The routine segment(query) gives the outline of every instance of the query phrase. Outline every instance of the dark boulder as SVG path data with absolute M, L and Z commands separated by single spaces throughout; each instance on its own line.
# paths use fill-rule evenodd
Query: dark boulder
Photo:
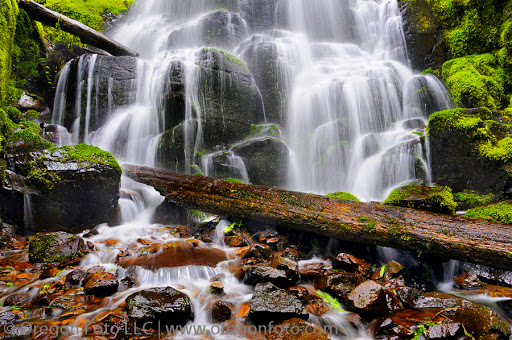
M 351 292 L 358 286 L 365 281 L 365 277 L 360 274 L 344 272 L 339 273 L 332 273 L 325 275 L 317 275 L 315 282 L 315 288 L 326 292 L 333 295 L 338 298 L 342 299 L 346 299 Z
M 78 259 L 83 256 L 82 252 L 84 248 L 84 242 L 82 238 L 74 235 L 63 232 L 56 232 L 36 236 L 29 242 L 29 260 L 33 263 L 51 263 L 64 264 Z
M 401 12 L 403 20 L 405 37 L 408 50 L 409 59 L 413 68 L 417 70 L 422 71 L 428 68 L 440 69 L 445 61 L 451 59 L 451 55 L 441 30 L 441 26 L 436 20 L 433 13 L 431 4 L 426 0 L 407 0 L 401 2 Z
M 163 324 L 182 325 L 194 319 L 194 315 L 191 302 L 189 297 L 171 287 L 160 287 L 143 290 L 135 293 L 127 297 L 126 302 L 126 308 L 128 312 L 128 317 L 142 326 L 145 322 L 153 322 L 154 327 L 158 321 Z
M 75 269 L 66 275 L 66 282 L 71 285 L 74 286 L 80 285 L 86 274 L 83 270 L 79 269 Z
M 381 285 L 373 281 L 366 281 L 355 288 L 348 296 L 348 303 L 349 307 L 364 315 L 371 316 L 386 316 L 389 312 L 386 297 L 386 293 Z
M 461 192 L 467 190 L 474 190 L 481 193 L 493 193 L 500 199 L 512 197 L 512 181 L 511 162 L 506 149 L 507 137 L 511 132 L 510 125 L 501 123 L 500 114 L 486 109 L 454 109 L 434 113 L 430 117 L 428 127 L 431 155 L 432 178 L 435 183 L 448 186 L 456 192 Z M 503 130 L 509 133 L 503 134 Z
M 0 215 L 6 220 L 14 224 L 25 226 L 25 233 L 59 230 L 80 232 L 86 229 L 91 229 L 101 223 L 108 223 L 114 214 L 119 196 L 121 169 L 114 157 L 109 153 L 95 147 L 81 144 L 73 147 L 50 148 L 41 152 L 8 155 L 8 167 L 12 170 L 0 190 Z
M 231 319 L 233 315 L 233 310 L 234 306 L 221 300 L 218 300 L 206 307 L 208 313 L 209 319 L 214 323 L 222 323 Z
M 296 297 L 277 287 L 271 283 L 261 283 L 256 285 L 250 305 L 250 311 L 248 316 L 255 324 L 265 324 L 271 321 L 278 322 L 295 317 L 300 319 L 307 320 L 309 316 L 301 301 Z
M 286 179 L 288 162 L 289 158 L 289 151 L 287 146 L 281 141 L 272 137 L 267 137 L 263 138 L 250 140 L 237 145 L 231 149 L 235 154 L 241 157 L 244 162 L 251 183 L 256 185 L 275 186 L 283 185 Z
M 371 268 L 370 264 L 364 260 L 356 257 L 352 255 L 345 253 L 339 253 L 336 257 L 332 262 L 333 269 L 340 269 L 347 272 L 357 273 L 362 275 L 366 277 L 370 274 Z
M 252 266 L 246 270 L 244 275 L 243 282 L 247 284 L 255 285 L 259 283 L 263 283 L 270 282 L 279 287 L 285 288 L 293 285 L 296 283 L 298 276 L 291 276 L 287 275 L 286 271 L 270 267 L 264 266 Z
M 462 263 L 462 270 L 466 271 L 470 271 L 476 274 L 479 280 L 486 283 L 505 286 L 512 287 L 512 271 L 506 271 L 501 269 L 493 268 L 478 264 L 468 263 Z
M 83 284 L 84 291 L 86 294 L 93 295 L 100 297 L 110 296 L 117 292 L 119 284 L 119 281 L 115 275 L 109 272 L 106 272 L 104 268 L 99 266 L 96 266 L 89 269 L 86 273 Z

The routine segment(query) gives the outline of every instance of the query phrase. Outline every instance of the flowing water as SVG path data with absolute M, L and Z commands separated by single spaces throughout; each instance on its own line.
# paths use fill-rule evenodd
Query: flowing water
M 166 133 L 180 129 L 184 149 L 179 162 L 181 171 L 192 173 L 196 170 L 208 175 L 237 178 L 247 183 L 252 181 L 243 158 L 238 155 L 236 145 L 245 139 L 227 141 L 219 147 L 209 144 L 211 121 L 220 120 L 219 130 L 229 120 L 227 102 L 237 78 L 232 75 L 219 75 L 220 100 L 212 100 L 210 85 L 219 72 L 214 49 L 204 50 L 205 46 L 224 49 L 230 61 L 237 60 L 234 55 L 246 60 L 254 77 L 245 78 L 247 88 L 254 88 L 254 114 L 244 124 L 263 127 L 263 135 L 249 136 L 245 140 L 276 139 L 285 144 L 289 157 L 278 162 L 286 171 L 284 187 L 302 191 L 321 193 L 347 190 L 363 200 L 382 200 L 395 186 L 416 181 L 430 182 L 424 128 L 430 113 L 451 106 L 445 90 L 435 77 L 414 72 L 408 67 L 407 52 L 397 0 L 257 0 L 138 0 L 125 20 L 110 35 L 141 54 L 135 65 L 135 76 L 128 87 L 131 94 L 122 104 L 116 103 L 116 80 L 99 72 L 103 58 L 96 56 L 83 56 L 65 66 L 61 72 L 56 91 L 53 123 L 66 126 L 70 134 L 62 138 L 63 143 L 90 143 L 112 152 L 119 161 L 159 167 L 158 151 Z M 82 262 L 84 266 L 99 264 L 129 275 L 124 269 L 115 265 L 116 253 L 139 238 L 150 238 L 156 243 L 176 240 L 163 226 L 151 223 L 155 209 L 164 199 L 153 189 L 124 178 L 121 187 L 126 194 L 119 202 L 121 227 L 99 226 L 99 235 L 92 237 L 97 249 Z M 208 324 L 204 308 L 207 303 L 207 288 L 211 277 L 223 272 L 225 288 L 231 302 L 238 306 L 250 300 L 252 289 L 242 284 L 227 271 L 229 260 L 214 267 L 194 266 L 161 269 L 153 271 L 137 267 L 132 273 L 144 287 L 174 285 L 192 297 L 196 314 L 194 324 Z M 321 320 L 347 332 L 346 339 L 364 338 L 366 333 L 347 328 L 344 314 L 332 312 Z M 184 105 L 169 106 L 169 79 L 177 74 L 183 80 Z M 222 156 L 228 173 L 218 172 L 214 163 L 217 156 Z M 112 303 L 120 304 L 133 289 L 113 296 Z M 219 236 L 212 246 L 233 253 Z M 271 85 L 279 95 L 271 106 L 267 96 Z M 107 239 L 118 241 L 113 248 L 104 244 Z M 264 83 L 266 72 L 271 73 L 273 81 Z M 220 222 L 218 234 L 222 235 L 225 222 Z M 262 62 L 272 64 L 272 68 L 261 68 Z M 236 110 L 250 111 L 244 104 Z M 227 135 L 236 135 L 237 131 L 229 131 Z M 88 313 L 80 318 L 93 318 Z

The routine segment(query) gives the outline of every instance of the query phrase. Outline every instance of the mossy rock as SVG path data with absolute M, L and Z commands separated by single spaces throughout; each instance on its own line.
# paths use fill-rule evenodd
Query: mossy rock
M 454 109 L 434 113 L 430 117 L 427 131 L 429 136 L 430 143 L 432 175 L 433 181 L 439 185 L 447 185 L 457 192 L 468 190 L 473 190 L 484 193 L 492 193 L 501 199 L 512 196 L 512 137 L 512 126 L 506 112 L 492 111 L 485 109 Z
M 450 60 L 443 64 L 442 76 L 455 102 L 459 105 L 465 107 L 486 107 L 490 109 L 500 109 L 502 106 L 502 101 L 504 97 L 504 81 L 503 72 L 500 67 L 498 58 L 490 53 L 485 54 L 469 56 Z
M 483 207 L 479 207 L 471 209 L 466 212 L 465 217 L 476 218 L 488 221 L 503 223 L 508 224 L 512 224 L 512 201 L 507 201 L 489 205 Z
M 382 204 L 411 208 L 439 213 L 454 215 L 455 213 L 456 204 L 453 199 L 452 190 L 448 187 L 433 187 L 413 185 L 396 188 L 386 199 Z
M 64 232 L 56 232 L 34 236 L 29 243 L 29 261 L 33 263 L 51 263 L 64 264 L 77 259 L 83 256 L 84 240 L 80 237 Z
M 350 193 L 346 192 L 335 192 L 333 193 L 329 193 L 325 195 L 325 196 L 334 198 L 342 200 L 348 200 L 355 201 L 359 202 L 360 200 L 355 196 Z
M 17 2 L 16 0 L 3 0 L 0 4 L 0 83 L 0 106 L 4 105 L 7 96 L 8 86 L 10 82 L 11 70 L 11 56 L 13 47 L 15 30 L 16 30 L 16 18 L 19 12 Z
M 119 192 L 121 169 L 114 157 L 109 153 L 93 146 L 81 144 L 75 146 L 51 147 L 42 151 L 19 154 L 8 154 L 7 161 L 8 175 L 0 192 L 0 215 L 11 224 L 25 225 L 27 233 L 61 230 L 79 232 L 102 223 L 110 222 L 116 210 Z M 28 204 L 31 214 L 31 222 L 24 218 L 26 211 L 24 207 Z
M 484 206 L 492 203 L 496 200 L 495 195 L 491 194 L 484 195 L 472 190 L 471 191 L 459 192 L 454 195 L 454 199 L 458 206 L 458 210 L 466 210 L 481 206 Z

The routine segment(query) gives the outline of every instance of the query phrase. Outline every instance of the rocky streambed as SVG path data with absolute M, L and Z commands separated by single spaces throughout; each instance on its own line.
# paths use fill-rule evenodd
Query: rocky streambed
M 461 274 L 436 287 L 435 276 L 440 274 L 433 259 L 421 262 L 410 253 L 395 253 L 399 258 L 387 262 L 372 249 L 335 242 L 305 234 L 291 233 L 266 226 L 249 226 L 211 218 L 184 226 L 171 226 L 133 222 L 114 227 L 103 225 L 76 235 L 60 232 L 21 238 L 14 226 L 3 225 L 1 234 L 4 241 L 0 263 L 0 289 L 1 295 L 0 330 L 2 338 L 150 339 L 163 338 L 229 339 L 234 338 L 271 339 L 509 339 L 512 291 L 509 273 L 467 264 L 459 265 Z

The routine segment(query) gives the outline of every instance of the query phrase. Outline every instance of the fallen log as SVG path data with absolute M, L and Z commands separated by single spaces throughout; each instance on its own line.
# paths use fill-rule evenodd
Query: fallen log
M 19 7 L 25 10 L 31 19 L 53 27 L 58 23 L 60 28 L 61 29 L 78 37 L 81 39 L 82 43 L 89 44 L 101 49 L 115 56 L 128 56 L 139 57 L 138 53 L 119 43 L 107 37 L 101 33 L 77 21 L 51 10 L 50 10 L 34 1 L 30 0 L 19 0 Z
M 395 207 L 372 203 L 345 201 L 318 195 L 289 191 L 273 187 L 239 184 L 201 176 L 192 176 L 163 170 L 137 166 L 125 165 L 124 174 L 136 181 L 152 186 L 169 200 L 181 206 L 231 218 L 257 220 L 262 222 L 354 242 L 404 249 L 419 253 L 440 255 L 448 259 L 455 259 L 504 269 L 512 270 L 512 226 L 461 217 L 438 214 L 406 208 Z

